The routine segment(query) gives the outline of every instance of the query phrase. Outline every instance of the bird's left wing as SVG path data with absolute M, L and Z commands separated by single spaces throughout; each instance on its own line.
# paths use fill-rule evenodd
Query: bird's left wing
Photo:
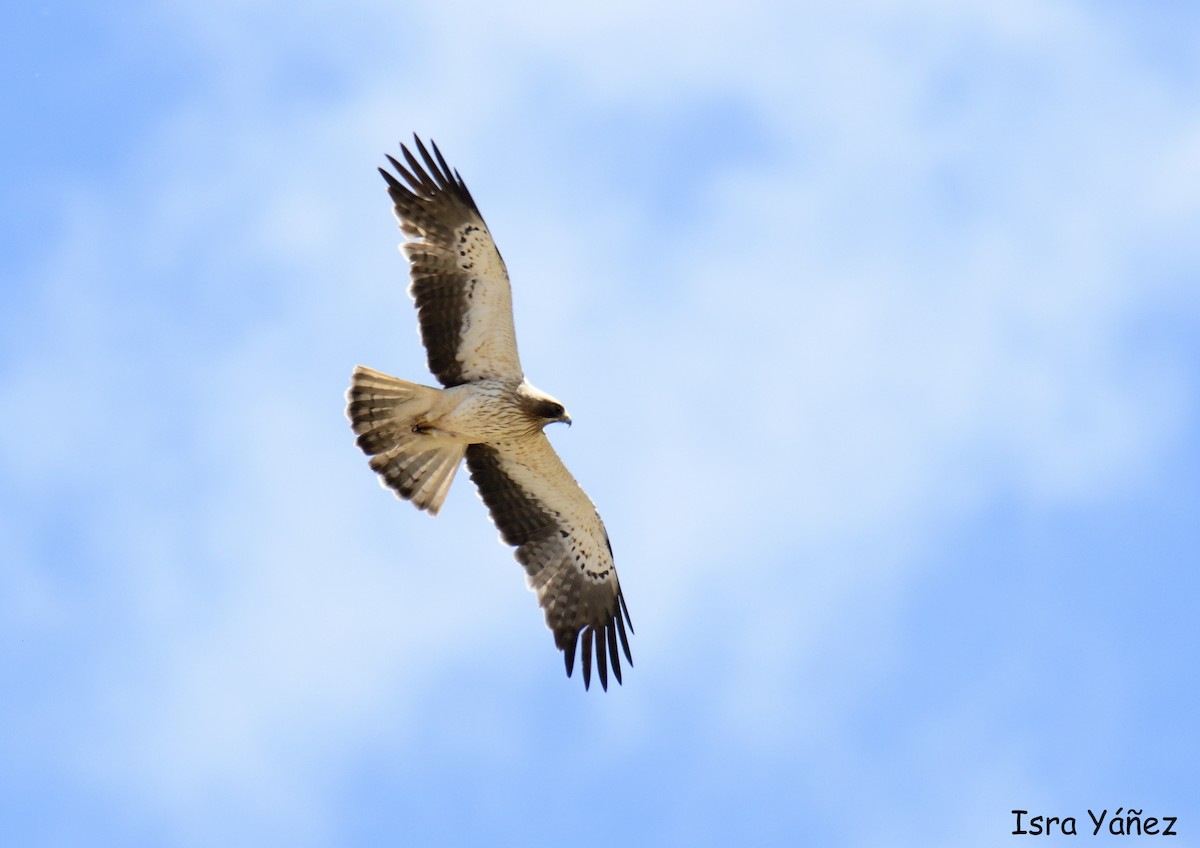
M 608 666 L 621 683 L 618 643 L 628 662 L 632 664 L 625 626 L 633 629 L 617 576 L 607 532 L 593 504 L 563 464 L 543 433 L 527 440 L 493 444 L 475 444 L 468 447 L 466 457 L 470 473 L 505 543 L 516 546 L 515 558 L 525 567 L 530 587 L 535 590 L 558 649 L 563 650 L 567 676 L 572 675 L 579 636 L 582 631 L 582 663 L 585 688 L 590 686 L 593 650 L 601 684 L 607 690 Z
M 407 167 L 389 155 L 388 159 L 397 175 L 381 168 L 401 231 L 412 240 L 401 245 L 411 264 L 411 293 L 416 303 L 422 340 L 431 372 L 447 387 L 482 379 L 521 380 L 523 376 L 516 345 L 509 278 L 503 261 L 463 179 L 447 165 L 435 143 L 431 153 L 419 138 L 413 136 L 420 160 L 406 146 L 401 148 Z

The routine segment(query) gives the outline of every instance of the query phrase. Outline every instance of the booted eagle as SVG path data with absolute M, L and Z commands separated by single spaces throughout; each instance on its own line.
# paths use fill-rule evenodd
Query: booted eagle
M 413 136 L 420 160 L 401 144 L 405 165 L 388 155 L 394 174 L 381 168 L 401 231 L 409 240 L 400 246 L 410 262 L 411 285 L 429 368 L 444 389 L 408 382 L 362 366 L 355 367 L 347 395 L 349 417 L 359 445 L 383 484 L 420 509 L 437 514 L 465 454 L 471 476 L 504 542 L 516 547 L 515 558 L 523 565 L 571 677 L 581 631 L 584 687 L 590 687 L 593 653 L 602 688 L 607 689 L 609 665 L 621 683 L 620 650 L 632 665 L 626 632 L 633 629 L 617 576 L 607 532 L 593 504 L 563 464 L 542 430 L 552 422 L 571 422 L 563 405 L 525 380 L 516 345 L 509 278 L 504 263 L 461 176 L 450 168 L 434 143 L 432 156 L 419 137 Z

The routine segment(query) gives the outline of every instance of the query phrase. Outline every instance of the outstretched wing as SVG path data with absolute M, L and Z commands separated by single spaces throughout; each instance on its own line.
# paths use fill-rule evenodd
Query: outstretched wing
M 408 167 L 388 155 L 396 176 L 381 168 L 401 231 L 412 240 L 401 245 L 411 264 L 411 293 L 417 305 L 421 334 L 431 372 L 447 387 L 483 379 L 521 380 L 523 376 L 515 340 L 509 280 L 505 265 L 471 196 L 458 172 L 450 169 L 435 143 L 432 156 L 419 137 L 413 136 L 421 161 L 403 144 L 401 150 Z
M 590 687 L 593 651 L 602 687 L 607 688 L 609 664 L 618 682 L 622 679 L 617 639 L 628 663 L 632 662 L 625 629 L 633 629 L 618 580 L 608 536 L 595 507 L 561 461 L 543 433 L 534 438 L 509 443 L 469 445 L 466 460 L 473 479 L 504 541 L 517 547 L 515 557 L 526 569 L 530 586 L 535 590 L 558 648 L 563 651 L 567 674 L 572 675 L 580 632 L 583 644 L 582 663 L 585 687 Z

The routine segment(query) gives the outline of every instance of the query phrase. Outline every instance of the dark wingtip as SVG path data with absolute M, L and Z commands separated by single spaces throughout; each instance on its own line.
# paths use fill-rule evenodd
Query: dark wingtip
M 585 686 L 585 690 L 589 690 L 592 666 L 593 638 L 592 629 L 588 628 L 583 631 L 583 640 L 582 662 Z
M 603 635 L 597 634 L 595 640 L 595 649 L 597 668 L 603 690 L 607 692 L 608 677 L 607 654 L 607 646 Z
M 581 661 L 585 690 L 589 690 L 592 677 L 593 663 L 602 689 L 607 692 L 610 668 L 617 683 L 623 684 L 622 664 L 620 655 L 623 651 L 630 666 L 632 661 L 621 618 L 617 616 L 599 628 L 590 625 L 574 632 L 562 631 L 556 633 L 556 644 L 563 652 L 564 667 L 568 678 L 572 677 L 579 646 L 582 642 Z
M 397 174 L 408 184 L 407 188 L 384 169 L 380 169 L 389 187 L 428 201 L 443 193 L 451 195 L 467 205 L 478 215 L 478 208 L 458 171 L 451 168 L 435 142 L 430 140 L 428 147 L 418 134 L 414 132 L 411 150 L 408 145 L 401 143 L 400 149 L 405 165 L 391 155 L 384 154 Z
M 389 192 L 395 201 L 399 201 L 399 196 L 412 195 L 414 189 L 421 189 L 423 182 L 393 156 L 385 153 L 385 157 L 395 171 L 395 175 L 383 168 L 378 169 L 387 183 Z M 397 175 L 409 184 L 407 188 L 396 176 Z M 407 150 L 402 145 L 401 149 L 407 154 Z
M 595 637 L 596 651 L 596 669 L 600 674 L 600 685 L 606 693 L 608 690 L 608 658 L 607 654 L 608 646 L 602 633 L 596 633 Z
M 389 186 L 399 186 L 399 183 L 393 175 L 389 171 L 382 167 L 377 169 Z M 385 154 L 386 158 L 395 165 L 395 160 Z
M 611 658 L 611 663 L 613 672 L 616 679 L 619 684 L 623 684 L 619 652 L 617 646 L 617 629 L 611 621 L 605 628 L 607 639 L 607 644 L 608 652 Z
M 614 620 L 617 626 L 618 633 L 622 649 L 629 664 L 632 668 L 633 663 L 627 637 L 626 628 L 627 621 L 631 633 L 633 630 L 633 626 L 628 614 L 623 595 L 618 588 L 618 597 L 620 608 L 614 615 Z
M 447 163 L 436 143 L 431 139 L 430 144 L 437 161 L 443 174 L 448 179 L 452 181 L 457 174 Z
M 566 669 L 566 673 L 569 679 L 573 674 L 575 661 L 576 647 L 576 640 L 573 635 L 566 644 L 562 646 L 564 653 L 564 660 Z
M 413 176 L 410 181 L 414 188 L 418 188 L 424 193 L 429 193 L 436 185 L 407 146 L 401 144 L 401 151 L 408 166 L 409 170 L 405 170 L 396 162 L 397 166 L 406 177 Z
M 600 625 L 587 625 L 577 630 L 564 629 L 554 632 L 556 645 L 563 653 L 564 665 L 568 678 L 573 676 L 577 650 L 582 642 L 581 662 L 585 689 L 589 691 L 594 663 L 601 687 L 607 692 L 610 668 L 617 683 L 623 685 L 622 652 L 630 668 L 633 663 L 626 633 L 626 616 L 617 608 L 607 623 Z
M 432 157 L 430 155 L 428 150 L 420 137 L 414 133 L 414 142 L 426 165 L 431 171 L 437 172 L 437 168 Z

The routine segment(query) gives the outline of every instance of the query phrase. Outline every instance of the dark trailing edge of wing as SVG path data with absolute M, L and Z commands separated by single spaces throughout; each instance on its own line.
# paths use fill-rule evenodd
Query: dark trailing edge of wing
M 466 457 L 470 473 L 505 543 L 516 547 L 515 557 L 525 567 L 531 578 L 535 578 L 547 561 L 554 562 L 567 533 L 558 523 L 556 513 L 520 487 L 505 473 L 495 448 L 477 443 L 467 448 Z M 607 691 L 609 666 L 619 684 L 623 681 L 619 654 L 623 652 L 629 665 L 633 665 L 626 629 L 633 633 L 633 626 L 618 582 L 615 600 L 611 601 L 611 611 L 582 620 L 579 614 L 567 620 L 563 612 L 555 610 L 547 616 L 557 647 L 563 651 L 567 677 L 572 676 L 578 644 L 582 633 L 583 651 L 581 656 L 585 688 L 590 688 L 593 657 L 602 687 Z M 572 610 L 577 612 L 579 588 L 584 578 L 578 574 L 578 583 L 572 585 Z M 563 617 L 555 622 L 549 619 L 558 616 Z M 611 545 L 605 540 L 611 556 Z

